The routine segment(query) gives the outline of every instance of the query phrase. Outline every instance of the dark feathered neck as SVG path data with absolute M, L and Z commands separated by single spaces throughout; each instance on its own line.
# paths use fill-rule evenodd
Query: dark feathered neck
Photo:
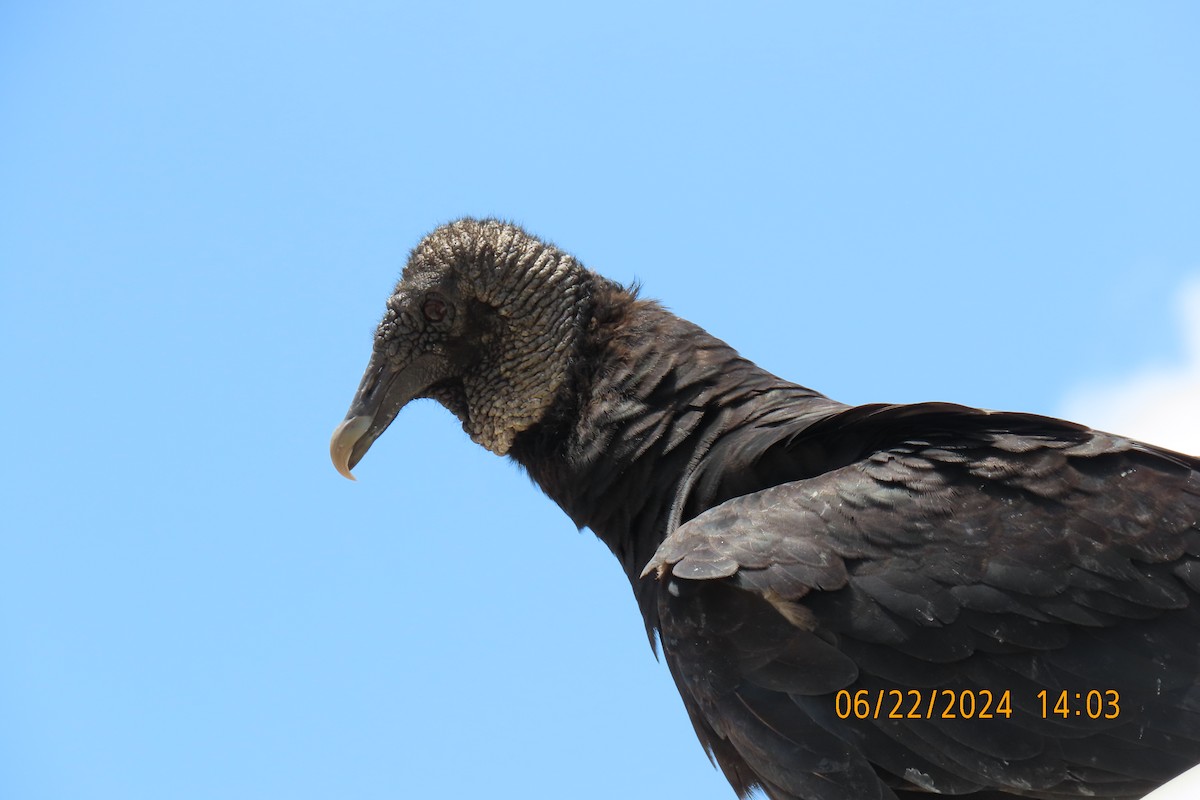
M 813 422 L 845 407 L 815 392 L 780 379 L 739 356 L 733 349 L 698 327 L 598 276 L 589 301 L 593 305 L 569 381 L 546 417 L 516 439 L 510 453 L 580 527 L 589 526 L 615 553 L 637 591 L 642 569 L 671 527 L 731 495 L 764 487 L 746 487 L 744 478 L 726 480 L 722 473 L 753 473 L 741 469 Z M 705 458 L 719 448 L 722 462 L 716 470 Z M 702 492 L 696 477 L 706 473 Z

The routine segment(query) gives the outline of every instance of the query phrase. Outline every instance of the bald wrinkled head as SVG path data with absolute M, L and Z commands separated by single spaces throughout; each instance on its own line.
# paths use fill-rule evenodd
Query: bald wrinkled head
M 457 415 L 473 440 L 499 455 L 507 453 L 515 436 L 541 419 L 565 381 L 570 358 L 586 320 L 588 300 L 594 276 L 566 253 L 531 236 L 515 225 L 495 220 L 462 219 L 434 230 L 414 248 L 376 332 L 371 360 L 345 421 L 334 432 L 330 453 L 339 471 L 346 475 L 407 402 L 418 397 L 433 397 Z

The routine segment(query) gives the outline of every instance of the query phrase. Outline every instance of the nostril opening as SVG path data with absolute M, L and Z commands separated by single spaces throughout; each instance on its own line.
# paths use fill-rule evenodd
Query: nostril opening
M 363 387 L 362 396 L 362 400 L 369 400 L 378 386 L 380 381 L 380 377 L 383 371 L 383 367 L 381 364 L 369 378 Z

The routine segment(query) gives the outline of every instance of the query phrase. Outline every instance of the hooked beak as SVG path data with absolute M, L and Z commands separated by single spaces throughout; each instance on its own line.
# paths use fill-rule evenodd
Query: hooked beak
M 334 431 L 330 443 L 330 454 L 334 466 L 340 474 L 351 480 L 355 479 L 351 471 L 361 460 L 375 440 L 384 432 L 404 406 L 418 396 L 434 382 L 433 375 L 435 371 L 428 356 L 422 356 L 398 370 L 376 352 L 372 357 L 345 419 Z

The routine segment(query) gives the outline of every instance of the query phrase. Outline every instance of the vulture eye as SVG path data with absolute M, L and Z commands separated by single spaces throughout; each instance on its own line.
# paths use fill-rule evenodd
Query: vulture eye
M 423 313 L 426 319 L 432 322 L 440 322 L 446 317 L 447 309 L 445 302 L 437 298 L 429 298 L 425 300 L 422 309 Z

